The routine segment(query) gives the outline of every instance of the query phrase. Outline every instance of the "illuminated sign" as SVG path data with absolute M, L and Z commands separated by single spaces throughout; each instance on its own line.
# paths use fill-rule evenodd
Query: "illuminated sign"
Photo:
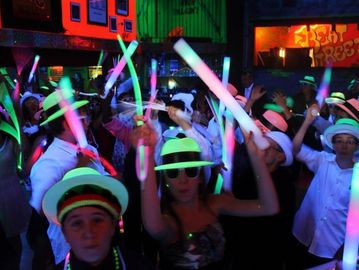
M 74 36 L 117 40 L 117 34 L 120 34 L 123 40 L 127 42 L 137 39 L 136 34 L 136 1 L 100 0 L 62 0 L 62 21 L 65 31 L 65 35 Z

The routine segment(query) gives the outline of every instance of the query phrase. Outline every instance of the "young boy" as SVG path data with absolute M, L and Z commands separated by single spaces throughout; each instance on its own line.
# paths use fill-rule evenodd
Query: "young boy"
M 316 151 L 302 144 L 303 138 L 308 128 L 316 117 L 310 112 L 315 109 L 318 110 L 318 105 L 313 105 L 309 108 L 304 122 L 293 140 L 293 151 L 299 161 L 304 162 L 311 171 L 315 174 L 299 208 L 296 213 L 292 232 L 296 241 L 293 252 L 293 264 L 291 269 L 304 269 L 327 262 L 335 258 L 341 257 L 342 248 L 344 243 L 345 235 L 346 221 L 350 197 L 350 189 L 354 164 L 353 157 L 356 150 L 358 150 L 359 136 L 359 123 L 353 119 L 345 118 L 338 120 L 335 125 L 328 127 L 324 133 L 324 138 L 327 145 L 334 150 L 334 154 L 323 151 Z

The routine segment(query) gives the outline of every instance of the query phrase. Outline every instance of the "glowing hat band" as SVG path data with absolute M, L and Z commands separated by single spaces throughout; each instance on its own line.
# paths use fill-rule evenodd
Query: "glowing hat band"
M 96 194 L 82 194 L 80 195 L 76 195 L 64 201 L 59 203 L 58 208 L 58 220 L 62 223 L 64 216 L 72 210 L 79 207 L 88 206 L 98 206 L 102 207 L 108 211 L 109 211 L 116 221 L 120 215 L 121 211 L 120 205 L 114 203 L 109 200 L 103 196 Z

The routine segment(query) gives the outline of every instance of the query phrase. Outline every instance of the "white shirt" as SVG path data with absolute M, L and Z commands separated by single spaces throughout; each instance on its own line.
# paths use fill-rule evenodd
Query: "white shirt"
M 335 161 L 336 155 L 323 151 L 316 151 L 302 144 L 301 151 L 297 154 L 296 158 L 306 164 L 310 170 L 314 172 L 315 174 L 298 211 L 295 216 L 293 227 L 293 234 L 300 242 L 309 248 L 308 251 L 317 256 L 327 258 L 333 258 L 337 251 L 344 242 L 345 237 L 346 221 L 350 198 L 350 188 L 353 169 L 341 169 Z
M 30 205 L 39 213 L 41 213 L 42 205 L 42 200 L 47 190 L 62 179 L 65 173 L 76 167 L 78 161 L 77 154 L 77 148 L 74 144 L 55 138 L 54 140 L 45 152 L 32 167 L 30 175 L 32 189 L 32 193 L 30 201 Z M 66 256 L 70 249 L 69 245 L 64 238 L 62 234 L 61 228 L 57 225 L 49 221 L 48 235 L 51 242 L 56 264 L 60 263 Z M 87 166 L 96 170 L 103 175 L 108 175 L 108 174 L 98 159 L 92 162 Z M 97 154 L 98 154 L 97 150 L 88 144 L 88 149 Z

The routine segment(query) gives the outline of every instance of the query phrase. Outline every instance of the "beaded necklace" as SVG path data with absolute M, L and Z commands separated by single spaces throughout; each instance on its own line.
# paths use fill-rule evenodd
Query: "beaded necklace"
M 117 248 L 113 247 L 112 250 L 115 263 L 115 268 L 116 270 L 120 270 L 122 268 L 124 270 L 126 270 L 126 267 L 122 256 L 120 252 Z M 64 270 L 71 270 L 70 257 L 70 253 L 68 253 L 65 260 Z M 121 259 L 121 263 L 122 267 L 120 268 L 120 261 Z

